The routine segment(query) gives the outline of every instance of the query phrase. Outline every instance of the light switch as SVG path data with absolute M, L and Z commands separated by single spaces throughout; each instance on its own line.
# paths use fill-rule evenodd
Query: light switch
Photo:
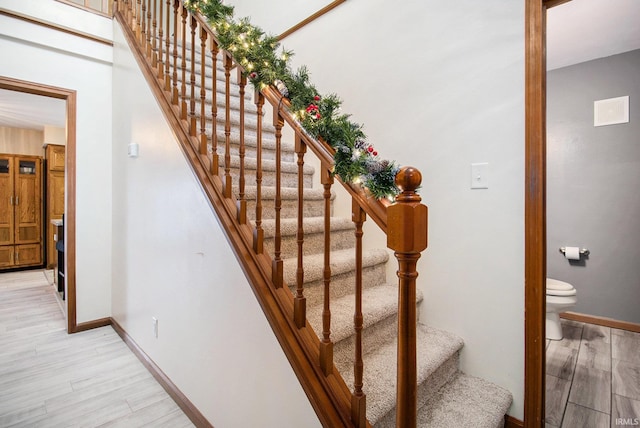
M 134 158 L 138 157 L 139 153 L 139 145 L 136 143 L 130 143 L 128 146 L 128 156 Z
M 471 189 L 488 189 L 488 163 L 471 163 Z

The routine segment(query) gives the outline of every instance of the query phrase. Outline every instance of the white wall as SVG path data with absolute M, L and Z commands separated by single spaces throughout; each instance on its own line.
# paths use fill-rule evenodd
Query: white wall
M 419 284 L 425 295 L 420 318 L 430 324 L 459 334 L 466 341 L 462 354 L 462 370 L 486 378 L 510 390 L 514 396 L 514 403 L 509 413 L 520 419 L 523 415 L 524 371 L 524 30 L 524 3 L 505 0 L 439 2 L 435 1 L 406 1 L 400 6 L 381 0 L 349 0 L 318 20 L 284 40 L 283 45 L 295 51 L 294 65 L 309 65 L 313 81 L 323 93 L 336 92 L 344 99 L 343 112 L 352 113 L 355 121 L 366 124 L 364 130 L 383 157 L 418 167 L 423 173 L 422 198 L 430 209 L 429 246 L 419 264 Z M 490 162 L 490 185 L 488 190 L 470 190 L 470 165 L 474 162 Z M 271 13 L 252 14 L 254 1 L 233 0 L 226 2 L 236 6 L 236 16 L 252 15 L 252 22 L 270 31 Z M 270 2 L 272 10 L 285 10 L 288 1 Z
M 210 205 L 186 161 L 116 23 L 115 28 L 113 111 L 114 116 L 113 173 L 113 316 L 213 425 L 220 428 L 254 426 L 279 428 L 320 426 L 317 418 L 264 316 L 230 247 Z M 127 145 L 133 142 L 139 144 L 139 158 L 127 157 Z M 152 317 L 159 319 L 158 339 L 153 336 Z
M 60 87 L 77 91 L 77 177 L 76 181 L 77 195 L 77 239 L 76 243 L 77 322 L 82 322 L 110 316 L 111 312 L 111 129 L 111 47 L 5 16 L 0 16 L 0 51 L 4 55 L 0 65 L 0 75 L 8 77 Z M 70 26 L 75 23 L 85 31 L 105 37 L 110 37 L 111 20 L 55 1 L 27 2 L 0 0 L 0 7 L 9 9 L 44 20 Z
M 64 128 L 49 125 L 44 125 L 44 144 L 66 145 L 66 129 Z

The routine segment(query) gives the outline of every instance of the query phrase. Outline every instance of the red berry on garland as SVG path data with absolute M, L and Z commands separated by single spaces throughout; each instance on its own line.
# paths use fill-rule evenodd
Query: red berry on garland
M 319 101 L 320 100 L 320 96 L 319 95 L 316 95 L 315 97 L 314 95 L 314 99 L 315 101 Z
M 321 117 L 321 115 L 318 111 L 316 114 L 316 119 L 320 119 Z
M 250 73 L 249 77 L 252 79 L 256 79 L 257 77 L 257 73 L 255 72 L 251 72 L 253 73 Z
M 373 147 L 369 146 L 367 149 L 369 153 L 372 153 L 374 151 Z
M 376 151 L 374 151 L 372 152 L 373 156 L 377 156 L 378 154 L 378 152 Z

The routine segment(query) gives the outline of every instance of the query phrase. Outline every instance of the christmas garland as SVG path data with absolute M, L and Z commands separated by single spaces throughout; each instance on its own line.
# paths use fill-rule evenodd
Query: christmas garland
M 276 37 L 267 34 L 261 29 L 251 24 L 249 18 L 243 18 L 237 21 L 233 20 L 233 7 L 222 4 L 221 0 L 184 0 L 184 6 L 193 13 L 197 12 L 206 17 L 216 34 L 221 48 L 231 53 L 236 61 L 241 64 L 248 79 L 256 89 L 262 89 L 269 85 L 274 85 L 282 95 L 290 99 L 290 110 L 306 132 L 313 137 L 324 139 L 335 151 L 333 173 L 343 181 L 361 185 L 376 199 L 386 198 L 393 200 L 399 191 L 395 184 L 395 177 L 399 169 L 394 162 L 381 159 L 373 146 L 367 142 L 361 125 L 350 121 L 350 115 L 340 113 L 341 99 L 333 93 L 322 97 L 310 81 L 308 69 L 304 66 L 293 72 L 288 64 L 293 52 L 282 49 L 278 54 L 279 43 Z

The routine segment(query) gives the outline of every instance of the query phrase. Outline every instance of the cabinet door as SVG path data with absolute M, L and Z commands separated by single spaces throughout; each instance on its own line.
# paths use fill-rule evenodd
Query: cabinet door
M 17 172 L 15 186 L 15 244 L 38 243 L 41 241 L 41 190 L 40 167 L 40 159 L 34 158 L 16 158 L 15 163 L 17 168 Z
M 27 244 L 23 245 L 15 245 L 15 266 L 22 266 L 37 265 L 41 264 L 41 244 Z
M 64 213 L 64 199 L 65 177 L 64 171 L 51 171 L 49 175 L 48 191 L 49 193 L 49 214 L 51 219 L 61 219 Z
M 13 178 L 14 174 L 13 170 L 14 166 L 13 158 L 9 156 L 0 155 L 0 245 L 13 244 L 14 230 L 14 182 Z
M 64 171 L 65 167 L 65 146 L 57 145 L 48 145 L 47 148 L 47 154 L 46 154 L 49 166 L 48 165 L 48 169 L 52 171 Z
M 11 246 L 0 246 L 0 268 L 12 267 L 14 264 L 14 246 L 10 245 Z
M 51 220 L 56 219 L 61 219 L 64 212 L 64 194 L 65 176 L 64 171 L 49 171 L 47 178 L 47 211 L 48 215 L 46 225 L 48 230 L 47 235 L 47 267 L 52 268 L 56 257 L 55 242 L 53 238 L 57 228 L 51 224 Z

